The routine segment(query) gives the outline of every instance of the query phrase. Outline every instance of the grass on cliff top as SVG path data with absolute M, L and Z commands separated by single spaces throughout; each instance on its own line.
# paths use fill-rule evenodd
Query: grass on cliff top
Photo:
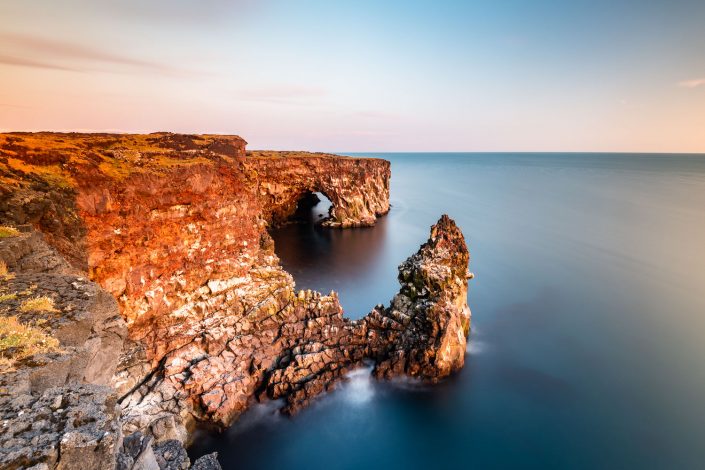
M 16 293 L 12 293 L 8 294 L 3 293 L 1 294 L 0 295 L 0 303 L 11 300 L 15 300 L 17 298 L 17 294 Z
M 0 238 L 6 238 L 18 236 L 20 233 L 18 230 L 13 227 L 7 226 L 0 226 Z
M 59 350 L 59 341 L 55 338 L 47 334 L 38 328 L 21 323 L 14 315 L 7 317 L 0 317 L 0 370 L 11 370 L 17 361 L 21 360 L 36 354 L 52 352 Z
M 0 157 L 5 157 L 4 161 L 0 161 L 0 183 L 10 185 L 19 185 L 27 178 L 23 175 L 34 175 L 54 186 L 65 188 L 75 188 L 77 183 L 72 174 L 66 171 L 67 166 L 95 171 L 112 179 L 121 180 L 136 172 L 141 173 L 158 172 L 195 164 L 208 164 L 213 162 L 205 153 L 218 141 L 227 141 L 240 138 L 235 136 L 201 135 L 184 135 L 164 133 L 147 134 L 45 133 L 20 133 L 0 134 Z M 224 154 L 219 158 L 229 159 Z
M 50 184 L 62 188 L 70 188 L 74 186 L 73 178 L 68 174 L 63 172 L 62 168 L 58 165 L 51 165 L 47 166 L 41 165 L 34 165 L 21 160 L 17 158 L 8 158 L 6 166 L 13 170 L 16 170 L 22 173 L 34 174 Z
M 56 312 L 57 310 L 54 305 L 54 301 L 49 297 L 45 296 L 37 297 L 23 301 L 20 307 L 20 311 L 25 312 L 39 311 L 40 312 Z

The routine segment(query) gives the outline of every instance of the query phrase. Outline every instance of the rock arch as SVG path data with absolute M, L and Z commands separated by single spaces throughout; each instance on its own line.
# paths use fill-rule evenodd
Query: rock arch
M 256 169 L 259 193 L 271 224 L 276 225 L 283 223 L 295 212 L 298 201 L 307 193 L 321 192 L 332 202 L 330 218 L 323 223 L 327 226 L 344 228 L 374 225 L 376 218 L 389 212 L 389 180 L 391 175 L 389 162 L 377 159 L 336 157 L 325 154 L 315 154 L 297 153 L 285 161 L 255 154 L 244 160 L 244 166 Z

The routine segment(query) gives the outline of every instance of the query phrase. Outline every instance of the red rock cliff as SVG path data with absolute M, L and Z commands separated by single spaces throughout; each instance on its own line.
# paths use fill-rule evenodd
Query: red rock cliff
M 295 290 L 292 277 L 280 268 L 266 227 L 286 221 L 304 195 L 320 190 L 334 203 L 327 225 L 334 227 L 368 226 L 389 210 L 389 162 L 379 159 L 337 157 L 332 155 L 283 152 L 245 152 L 243 139 L 233 136 L 66 134 L 0 134 L 0 208 L 4 224 L 31 224 L 79 270 L 88 270 L 91 278 L 116 297 L 131 337 L 112 383 L 122 395 L 124 429 L 155 432 L 167 420 L 178 429 L 196 419 L 228 424 L 257 397 L 285 398 L 290 412 L 330 386 L 347 370 L 367 358 L 376 360 L 378 377 L 405 373 L 435 382 L 463 365 L 469 316 L 466 300 L 468 252 L 459 229 L 445 216 L 433 229 L 428 243 L 400 267 L 401 290 L 388 308 L 378 307 L 360 322 L 344 319 L 337 295 Z

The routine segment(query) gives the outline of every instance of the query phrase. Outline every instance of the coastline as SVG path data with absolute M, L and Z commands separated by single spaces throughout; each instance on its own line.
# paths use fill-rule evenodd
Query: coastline
M 123 343 L 105 355 L 99 345 L 100 371 L 115 371 L 95 381 L 76 360 L 68 381 L 81 388 L 86 383 L 104 387 L 90 394 L 102 397 L 103 431 L 116 436 L 110 446 L 83 435 L 81 448 L 103 445 L 102 459 L 155 460 L 163 459 L 167 448 L 182 448 L 198 421 L 227 426 L 258 398 L 285 398 L 284 412 L 293 413 L 333 385 L 345 372 L 367 358 L 376 361 L 375 375 L 383 379 L 404 373 L 434 382 L 462 367 L 470 319 L 466 301 L 468 256 L 461 232 L 445 215 L 433 229 L 429 242 L 400 269 L 401 290 L 388 309 L 378 306 L 362 321 L 345 320 L 336 295 L 295 290 L 292 277 L 279 266 L 267 227 L 285 222 L 303 196 L 320 190 L 334 203 L 327 226 L 341 228 L 370 225 L 389 209 L 389 161 L 318 154 L 245 152 L 244 141 L 236 136 L 187 136 L 160 133 L 151 135 L 2 134 L 2 176 L 7 185 L 0 198 L 5 213 L 1 224 L 21 227 L 27 234 L 2 240 L 0 244 L 26 243 L 26 256 L 5 261 L 15 280 L 35 275 L 91 278 L 90 288 L 109 293 L 115 300 L 109 309 Z M 15 387 L 9 396 L 25 393 L 40 400 L 60 381 L 21 381 L 22 391 Z M 21 452 L 24 429 L 12 434 L 21 459 L 39 462 L 59 458 L 55 450 L 30 457 Z M 50 262 L 29 263 L 39 252 L 42 259 L 62 259 L 60 272 Z M 64 291 L 46 292 L 63 311 Z M 81 339 L 85 342 L 97 336 L 92 326 Z M 433 317 L 431 340 L 423 330 Z M 62 460 L 73 454 L 64 448 Z

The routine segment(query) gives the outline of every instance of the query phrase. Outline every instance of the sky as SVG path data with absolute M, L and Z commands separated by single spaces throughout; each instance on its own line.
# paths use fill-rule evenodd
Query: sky
M 349 152 L 384 151 L 570 151 L 705 152 L 705 0 L 561 0 L 430 1 L 334 0 L 191 0 L 0 0 L 0 130 L 79 130 L 83 131 L 219 133 L 242 135 L 251 148 Z

